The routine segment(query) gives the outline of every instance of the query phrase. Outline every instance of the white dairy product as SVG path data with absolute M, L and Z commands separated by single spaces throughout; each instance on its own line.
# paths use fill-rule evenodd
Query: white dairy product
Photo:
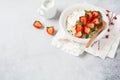
M 79 20 L 79 17 L 84 15 L 85 13 L 85 11 L 84 10 L 76 9 L 69 15 L 68 15 L 66 23 L 67 29 L 70 33 L 74 35 L 76 31 L 75 30 L 75 25 L 77 20 Z

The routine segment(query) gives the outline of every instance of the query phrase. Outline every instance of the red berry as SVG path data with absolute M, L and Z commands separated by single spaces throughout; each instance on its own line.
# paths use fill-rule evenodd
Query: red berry
M 94 12 L 92 13 L 94 17 L 94 18 L 98 18 L 99 15 L 100 17 L 100 13 L 96 11 L 92 11 Z
M 106 16 L 109 16 L 109 14 L 106 14 Z
M 112 22 L 109 24 L 114 25 L 114 23 Z
M 105 38 L 109 38 L 109 35 L 106 35 Z
M 33 26 L 36 28 L 42 28 L 43 26 L 41 22 L 37 20 L 33 23 Z
M 80 31 L 75 34 L 75 35 L 77 38 L 81 38 L 82 36 L 82 31 L 81 33 Z
M 110 32 L 110 29 L 106 30 L 109 32 Z
M 55 31 L 54 28 L 54 26 L 49 26 L 51 27 L 47 27 L 46 30 L 48 34 L 53 35 Z
M 77 24 L 75 28 L 76 32 L 83 31 L 83 26 Z
M 118 18 L 115 16 L 112 18 L 116 20 Z
M 85 26 L 87 24 L 87 20 L 88 21 L 86 16 L 82 16 L 79 18 L 80 22 L 82 22 Z
M 84 32 L 85 34 L 89 34 L 90 32 L 90 28 L 86 26 L 84 28 Z

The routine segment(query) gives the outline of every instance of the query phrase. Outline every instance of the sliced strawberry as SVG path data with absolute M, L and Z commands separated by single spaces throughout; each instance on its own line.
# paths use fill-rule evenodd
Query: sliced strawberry
M 93 17 L 95 18 L 99 18 L 97 17 L 100 16 L 100 12 L 96 11 L 91 12 L 93 13 Z
M 82 36 L 82 32 L 80 31 L 76 33 L 75 36 L 79 38 L 83 37 Z
M 85 14 L 88 18 L 88 20 L 92 20 L 93 16 L 93 15 L 91 11 L 87 12 Z
M 75 28 L 76 32 L 83 31 L 83 26 L 82 26 L 78 24 L 77 24 Z
M 90 28 L 94 28 L 95 26 L 95 24 L 91 22 L 86 25 Z
M 51 27 L 47 27 L 46 30 L 48 34 L 53 35 L 54 33 L 54 27 L 52 25 Z
M 85 26 L 87 24 L 87 20 L 88 21 L 86 16 L 82 16 L 79 18 L 80 22 L 82 22 Z
M 42 28 L 42 23 L 41 22 L 36 20 L 33 25 L 35 28 Z
M 100 22 L 99 18 L 96 18 L 92 20 L 92 24 L 93 23 L 97 25 L 101 24 L 100 23 Z
M 89 34 L 90 32 L 90 28 L 86 26 L 84 28 L 84 32 L 85 34 Z

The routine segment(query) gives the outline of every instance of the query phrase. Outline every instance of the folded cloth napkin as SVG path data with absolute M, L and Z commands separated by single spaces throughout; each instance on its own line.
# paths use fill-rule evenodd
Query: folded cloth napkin
M 52 41 L 52 45 L 61 49 L 67 53 L 69 53 L 75 56 L 79 56 L 81 54 L 85 51 L 88 53 L 93 54 L 91 55 L 97 56 L 103 59 L 105 59 L 107 57 L 114 58 L 115 54 L 119 44 L 120 38 L 120 15 L 117 15 L 112 12 L 111 12 L 107 10 L 106 9 L 107 13 L 107 17 L 108 15 L 112 17 L 109 18 L 108 16 L 109 22 L 109 29 L 107 33 L 106 32 L 106 36 L 99 40 L 100 41 L 93 42 L 89 48 L 85 48 L 85 44 L 78 43 L 70 40 L 65 37 L 66 34 L 65 33 L 62 29 L 59 29 L 59 30 L 55 36 Z

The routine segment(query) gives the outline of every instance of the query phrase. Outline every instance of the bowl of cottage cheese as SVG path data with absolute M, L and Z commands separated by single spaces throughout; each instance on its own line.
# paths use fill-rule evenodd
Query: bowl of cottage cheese
M 64 30 L 66 38 L 68 38 L 70 40 L 81 43 L 87 43 L 91 37 L 99 28 L 100 26 L 101 28 L 102 21 L 105 21 L 107 24 L 105 28 L 95 39 L 95 41 L 99 40 L 100 39 L 104 36 L 107 31 L 108 27 L 108 20 L 105 13 L 105 10 L 101 8 L 95 6 L 87 3 L 78 3 L 80 4 L 76 4 L 70 7 L 69 7 L 63 11 L 60 17 L 59 24 L 62 30 Z

